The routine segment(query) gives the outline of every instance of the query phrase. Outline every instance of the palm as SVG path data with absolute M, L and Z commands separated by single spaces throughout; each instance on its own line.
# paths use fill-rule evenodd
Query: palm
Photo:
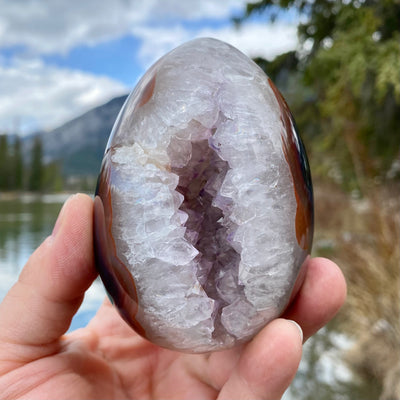
M 106 354 L 106 364 L 112 367 L 113 374 L 118 380 L 120 389 L 126 398 L 144 399 L 151 398 L 161 399 L 175 398 L 194 399 L 198 398 L 202 399 L 215 398 L 218 392 L 211 385 L 215 385 L 219 382 L 205 382 L 208 376 L 203 375 L 203 369 L 209 364 L 209 358 L 205 355 L 194 355 L 179 353 L 158 347 L 137 335 L 124 323 L 107 301 L 102 307 L 96 316 L 89 325 L 87 329 L 99 338 L 96 354 Z M 231 352 L 218 353 L 221 356 L 232 353 Z
M 134 333 L 122 320 L 107 301 L 101 308 L 96 316 L 87 327 L 65 336 L 60 341 L 59 351 L 52 356 L 38 359 L 23 367 L 24 373 L 33 378 L 24 388 L 19 381 L 20 391 L 14 394 L 29 398 L 43 398 L 43 392 L 49 399 L 60 398 L 108 398 L 161 399 L 176 398 L 205 399 L 218 397 L 218 390 L 226 380 L 237 359 L 238 349 L 208 355 L 192 355 L 178 353 L 157 347 Z

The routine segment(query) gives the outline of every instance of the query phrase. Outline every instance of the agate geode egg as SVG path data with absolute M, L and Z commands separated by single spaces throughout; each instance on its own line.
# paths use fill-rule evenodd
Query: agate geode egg
M 103 160 L 95 202 L 95 250 L 97 267 L 109 295 L 122 316 L 136 331 L 158 345 L 183 351 L 202 352 L 223 349 L 250 340 L 264 325 L 284 311 L 297 287 L 301 284 L 302 266 L 310 251 L 313 229 L 313 204 L 311 180 L 305 152 L 286 103 L 271 81 L 255 63 L 230 45 L 213 39 L 197 39 L 181 46 L 164 56 L 148 70 L 126 101 L 110 136 Z

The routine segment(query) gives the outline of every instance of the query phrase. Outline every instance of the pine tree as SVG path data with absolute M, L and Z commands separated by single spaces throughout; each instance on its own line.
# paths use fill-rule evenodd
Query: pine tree
M 29 181 L 28 186 L 30 191 L 40 191 L 43 189 L 43 185 L 44 171 L 42 159 L 42 142 L 40 136 L 36 136 L 33 144 L 31 158 L 31 164 Z
M 8 138 L 6 134 L 2 134 L 0 137 L 0 190 L 8 190 L 10 182 L 9 175 L 10 170 L 9 161 L 9 153 Z
M 13 160 L 12 164 L 13 172 L 12 170 L 13 182 L 13 189 L 18 190 L 22 190 L 24 182 L 23 181 L 23 173 L 24 169 L 22 155 L 21 144 L 21 140 L 19 136 L 17 136 L 14 143 Z
M 283 9 L 301 14 L 298 30 L 302 51 L 297 54 L 300 58 L 296 70 L 301 79 L 298 106 L 291 107 L 307 147 L 315 164 L 314 175 L 336 176 L 335 180 L 342 182 L 343 187 L 349 190 L 357 189 L 365 193 L 369 192 L 368 181 L 384 182 L 390 170 L 399 157 L 400 145 L 400 45 L 400 4 L 399 0 L 371 1 L 348 0 L 344 1 L 314 0 L 261 0 L 248 3 L 242 19 L 257 14 L 279 20 Z

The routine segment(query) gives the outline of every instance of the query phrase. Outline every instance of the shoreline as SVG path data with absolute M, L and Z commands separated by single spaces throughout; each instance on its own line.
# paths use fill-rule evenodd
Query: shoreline
M 41 201 L 47 203 L 62 203 L 66 201 L 71 195 L 78 193 L 83 193 L 93 197 L 94 193 L 83 191 L 76 191 L 70 190 L 72 191 L 52 192 L 44 192 L 42 193 L 26 191 L 10 191 L 0 192 L 0 201 L 17 201 L 28 202 Z

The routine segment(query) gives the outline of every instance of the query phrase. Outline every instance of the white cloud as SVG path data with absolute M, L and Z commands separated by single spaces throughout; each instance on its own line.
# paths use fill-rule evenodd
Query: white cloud
M 212 36 L 216 38 L 227 42 L 236 47 L 250 57 L 254 58 L 258 56 L 271 60 L 278 55 L 288 51 L 296 49 L 298 43 L 297 34 L 297 29 L 296 25 L 284 23 L 264 24 L 251 24 L 245 24 L 240 30 L 233 27 L 229 27 L 218 31 L 204 30 L 199 33 L 199 36 Z
M 132 29 L 132 34 L 142 40 L 138 55 L 138 61 L 141 63 L 142 67 L 146 69 L 153 63 L 166 53 L 179 45 L 195 37 L 194 33 L 189 31 L 178 24 L 172 27 L 157 27 L 139 26 Z
M 247 0 L 227 0 L 223 1 L 209 0 L 117 0 L 113 1 L 83 0 L 55 0 L 49 1 L 27 0 L 3 0 L 0 11 L 0 130 L 13 130 L 17 127 L 25 133 L 40 128 L 52 128 L 116 95 L 129 90 L 122 84 L 109 78 L 47 65 L 39 58 L 45 54 L 66 54 L 72 49 L 80 45 L 94 46 L 98 44 L 129 35 L 136 37 L 140 42 L 139 52 L 134 56 L 144 69 L 168 51 L 186 41 L 194 38 L 207 36 L 221 39 L 237 47 L 250 57 L 259 56 L 269 59 L 281 53 L 295 48 L 297 43 L 296 26 L 292 24 L 281 22 L 269 25 L 262 23 L 246 23 L 238 30 L 231 25 L 220 28 L 200 28 L 202 20 L 228 20 L 235 11 L 244 9 Z M 17 49 L 14 55 L 1 57 L 1 49 Z
M 24 2 L 13 0 L 2 1 L 0 15 L 0 32 L 7 32 L 0 36 L 0 47 L 25 46 L 32 54 L 55 53 L 64 53 L 76 46 L 84 44 L 91 45 L 116 38 L 129 33 L 132 28 L 151 23 L 162 24 L 169 23 L 179 20 L 190 20 L 202 18 L 220 18 L 229 17 L 233 10 L 243 9 L 246 0 L 228 0 L 224 1 L 206 0 L 199 1 L 181 0 L 118 0 L 112 1 L 84 0 L 56 0 L 48 1 L 26 0 Z
M 83 72 L 57 68 L 46 65 L 39 59 L 31 59 L 27 60 L 16 60 L 10 65 L 5 66 L 0 64 L 1 89 L 0 102 L 0 131 L 7 131 L 18 130 L 23 134 L 41 128 L 53 128 L 66 121 L 71 119 L 118 94 L 126 93 L 128 89 L 121 84 L 106 77 L 100 77 L 88 74 Z
M 221 29 L 203 29 L 196 31 L 189 31 L 178 25 L 172 28 L 164 28 L 138 27 L 132 31 L 134 35 L 141 38 L 143 42 L 138 56 L 144 67 L 147 68 L 154 62 L 164 54 L 180 44 L 192 39 L 199 37 L 213 37 L 224 41 L 236 47 L 250 57 L 255 57 L 259 56 L 269 60 L 285 52 L 296 49 L 298 42 L 296 25 L 287 23 L 261 24 L 250 23 L 236 29 L 234 26 L 228 26 Z
M 0 17 L 0 29 L 8 33 L 0 38 L 0 47 L 15 46 L 25 46 L 29 52 L 34 54 L 53 53 L 64 53 L 77 45 L 92 44 L 121 35 L 128 29 L 127 22 L 136 22 L 130 19 L 129 13 L 123 13 L 122 1 L 109 2 L 99 1 L 65 1 L 61 0 L 45 1 L 28 0 L 23 2 L 9 0 L 3 2 Z

